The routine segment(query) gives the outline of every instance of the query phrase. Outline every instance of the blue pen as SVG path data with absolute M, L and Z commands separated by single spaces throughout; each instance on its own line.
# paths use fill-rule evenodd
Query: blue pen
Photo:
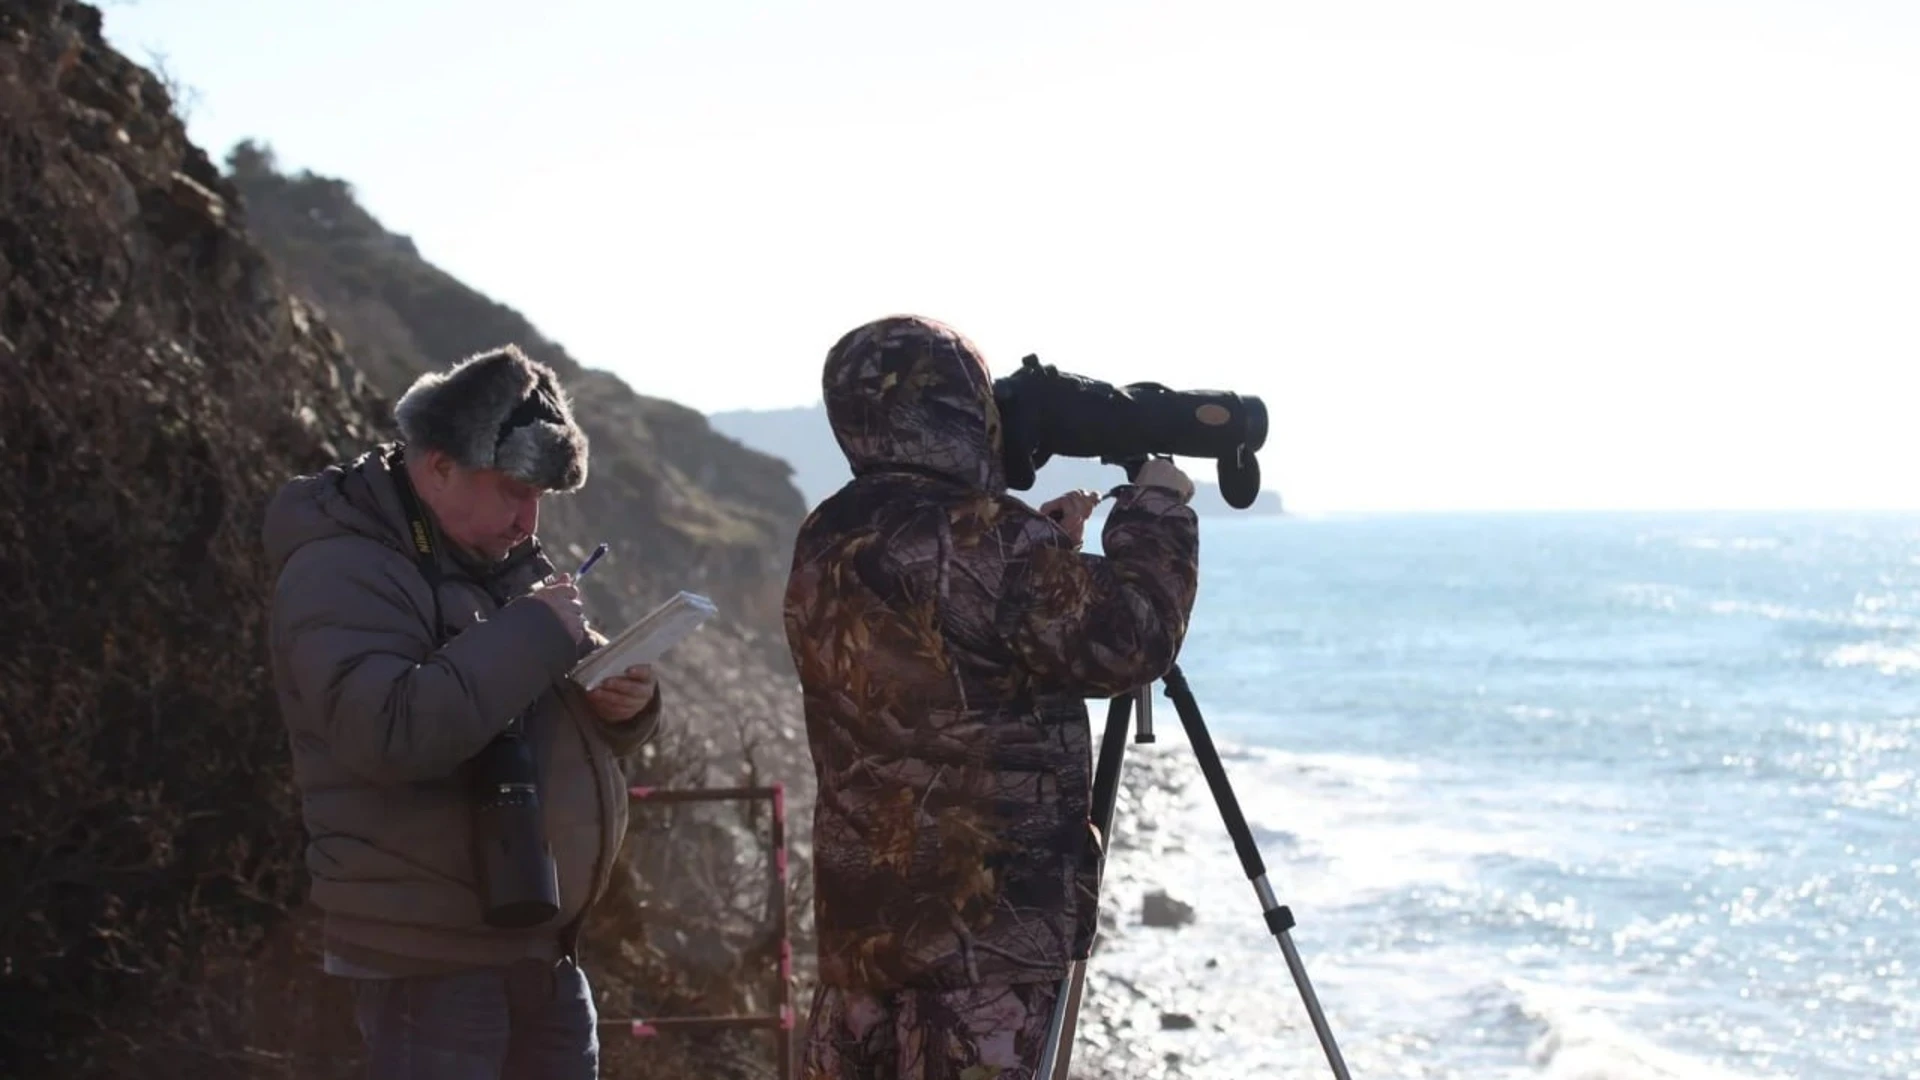
M 588 572 L 608 551 L 609 545 L 602 541 L 580 567 L 575 576 L 576 580 L 585 576 Z

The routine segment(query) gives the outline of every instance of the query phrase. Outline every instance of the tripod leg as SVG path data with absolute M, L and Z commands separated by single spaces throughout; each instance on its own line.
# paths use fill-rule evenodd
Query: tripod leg
M 1111 832 L 1132 697 L 1124 695 L 1110 699 L 1107 723 L 1102 739 L 1092 790 L 1091 817 L 1099 832 L 1103 849 L 1111 853 Z M 1034 1072 L 1036 1079 L 1067 1080 L 1073 1038 L 1085 975 L 1085 961 L 1075 961 L 1061 987 L 1043 1045 L 1040 1061 Z
M 1267 876 L 1263 862 L 1184 675 L 1176 663 L 1163 678 L 1167 694 L 1175 706 L 1248 879 L 1253 883 L 1269 928 L 1279 944 L 1332 1070 L 1339 1080 L 1349 1080 L 1349 1074 L 1299 956 L 1288 933 L 1295 924 L 1291 909 L 1279 903 Z
M 1063 992 L 1054 1007 L 1058 1031 L 1051 1036 L 1054 1040 L 1043 1053 L 1041 1065 L 1034 1072 L 1035 1080 L 1068 1080 L 1072 1049 L 1085 982 L 1086 966 L 1085 961 L 1075 961 L 1072 966 L 1070 975 L 1063 983 Z M 1057 1056 L 1048 1058 L 1048 1052 Z

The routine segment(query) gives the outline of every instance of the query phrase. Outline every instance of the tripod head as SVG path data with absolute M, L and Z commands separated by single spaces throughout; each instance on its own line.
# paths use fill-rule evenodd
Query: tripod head
M 1153 728 L 1152 693 L 1152 683 L 1147 683 L 1133 691 L 1135 718 L 1136 716 L 1134 742 L 1138 744 L 1156 743 L 1156 738 Z

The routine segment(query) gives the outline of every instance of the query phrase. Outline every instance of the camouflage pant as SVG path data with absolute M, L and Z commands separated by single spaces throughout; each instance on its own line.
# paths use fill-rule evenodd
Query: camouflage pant
M 1032 1080 L 1060 984 L 1050 982 L 1009 986 L 982 986 L 949 991 L 907 991 L 878 995 L 823 986 L 816 989 L 808 1024 L 802 1080 Z

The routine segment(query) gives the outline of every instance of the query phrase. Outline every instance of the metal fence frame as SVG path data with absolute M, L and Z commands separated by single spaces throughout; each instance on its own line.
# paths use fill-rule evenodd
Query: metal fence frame
M 784 784 L 776 783 L 769 786 L 691 789 L 665 789 L 637 786 L 629 788 L 629 802 L 682 803 L 768 799 L 772 805 L 770 837 L 775 895 L 780 899 L 773 914 L 779 943 L 780 1006 L 776 1014 L 705 1016 L 672 1016 L 599 1020 L 600 1027 L 625 1028 L 635 1038 L 653 1037 L 666 1030 L 706 1030 L 722 1028 L 747 1028 L 774 1031 L 778 1057 L 777 1076 L 782 1080 L 791 1080 L 793 1065 L 793 1033 L 795 1022 L 791 934 L 787 899 L 788 857 L 786 838 Z

